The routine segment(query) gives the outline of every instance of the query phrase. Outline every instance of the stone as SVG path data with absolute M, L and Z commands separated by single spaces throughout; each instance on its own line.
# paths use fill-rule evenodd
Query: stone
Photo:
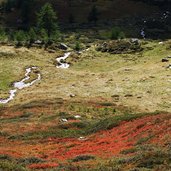
M 37 44 L 41 44 L 44 43 L 40 40 L 37 40 L 33 43 Z
M 171 69 L 171 64 L 170 64 L 165 68 Z
M 68 48 L 68 46 L 66 44 L 62 43 L 60 43 L 59 48 L 63 50 L 67 50 Z
M 169 59 L 165 58 L 164 59 L 163 57 L 162 62 L 169 62 Z
M 123 97 L 133 97 L 133 95 L 131 94 L 127 94 Z
M 64 122 L 68 122 L 68 120 L 66 119 L 62 119 L 59 121 Z
M 75 94 L 70 94 L 71 99 L 72 98 L 76 96 Z
M 82 116 L 78 115 L 73 116 L 77 119 L 82 118 L 80 117 Z
M 140 45 L 141 42 L 140 41 L 138 38 L 131 38 L 130 41 L 131 43 L 136 45 Z

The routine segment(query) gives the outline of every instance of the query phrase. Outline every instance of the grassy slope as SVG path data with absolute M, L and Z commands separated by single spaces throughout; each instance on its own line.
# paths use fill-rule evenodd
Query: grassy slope
M 170 141 L 170 114 L 160 113 L 147 113 L 142 115 L 140 111 L 150 111 L 161 110 L 170 111 L 170 71 L 165 68 L 169 63 L 162 63 L 161 59 L 170 54 L 169 41 L 159 45 L 157 41 L 149 41 L 143 44 L 144 52 L 132 54 L 112 55 L 95 51 L 94 44 L 90 49 L 79 56 L 75 55 L 68 59 L 72 64 L 68 70 L 61 70 L 56 68 L 53 60 L 64 52 L 49 53 L 42 49 L 30 48 L 32 49 L 20 48 L 16 49 L 8 46 L 0 46 L 0 52 L 1 56 L 0 60 L 1 66 L 0 72 L 4 79 L 0 78 L 0 82 L 5 80 L 0 95 L 5 96 L 12 82 L 23 77 L 24 73 L 25 67 L 32 65 L 38 66 L 42 75 L 42 80 L 31 87 L 24 89 L 18 93 L 15 99 L 5 107 L 1 106 L 0 117 L 0 168 L 7 168 L 12 167 L 12 170 L 23 170 L 25 166 L 32 168 L 48 168 L 60 166 L 66 170 L 71 170 L 71 168 L 97 167 L 98 166 L 104 170 L 116 169 L 116 165 L 123 170 L 127 170 L 133 168 L 143 169 L 143 167 L 150 170 L 161 168 L 165 171 L 169 166 L 168 152 L 169 148 L 168 145 Z M 66 123 L 60 121 L 66 118 L 70 121 Z M 75 119 L 74 115 L 80 115 L 81 119 Z M 76 94 L 74 98 L 70 98 L 70 94 Z M 81 136 L 86 137 L 81 140 L 77 139 Z M 147 148 L 147 145 L 150 152 L 143 150 Z M 74 56 L 78 58 L 74 63 Z M 113 95 L 118 95 L 119 97 L 110 97 Z M 92 159 L 87 161 L 85 158 Z
M 167 42 L 163 45 L 159 45 L 158 42 L 149 42 L 145 45 L 142 45 L 147 48 L 141 53 L 135 54 L 111 55 L 106 53 L 96 52 L 92 46 L 90 50 L 77 57 L 80 59 L 68 70 L 58 70 L 53 63 L 54 58 L 62 52 L 58 52 L 55 54 L 50 54 L 41 50 L 32 49 L 28 50 L 23 48 L 17 50 L 16 54 L 12 57 L 4 58 L 0 58 L 2 67 L 1 68 L 1 89 L 1 98 L 7 95 L 9 87 L 13 81 L 18 80 L 23 77 L 25 66 L 35 65 L 39 67 L 42 74 L 42 80 L 38 83 L 29 88 L 27 88 L 19 92 L 15 100 L 10 103 L 11 104 L 27 103 L 31 100 L 40 100 L 58 98 L 70 99 L 70 94 L 75 94 L 77 99 L 87 98 L 88 99 L 100 99 L 101 97 L 106 98 L 110 101 L 115 101 L 119 104 L 129 105 L 137 110 L 143 111 L 150 110 L 148 111 L 163 110 L 170 111 L 170 99 L 169 95 L 170 79 L 170 70 L 165 68 L 169 63 L 162 63 L 160 60 L 170 54 L 170 49 L 166 50 Z M 6 48 L 10 51 L 16 51 L 11 47 L 1 47 L 1 51 Z M 114 95 L 119 95 L 119 101 L 110 97 Z M 153 50 L 147 50 L 150 46 Z

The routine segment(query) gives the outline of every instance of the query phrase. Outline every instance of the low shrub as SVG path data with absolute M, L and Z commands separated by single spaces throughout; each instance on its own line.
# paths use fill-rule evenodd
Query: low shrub
M 77 162 L 81 161 L 85 160 L 83 161 L 95 159 L 95 157 L 90 155 L 80 155 L 71 160 L 74 162 Z
M 3 171 L 27 171 L 29 170 L 20 165 L 16 163 L 8 161 L 0 161 L 0 170 Z
M 35 157 L 30 157 L 28 158 L 22 158 L 18 159 L 18 163 L 26 165 L 38 163 L 42 163 L 45 162 L 45 161 L 39 158 Z

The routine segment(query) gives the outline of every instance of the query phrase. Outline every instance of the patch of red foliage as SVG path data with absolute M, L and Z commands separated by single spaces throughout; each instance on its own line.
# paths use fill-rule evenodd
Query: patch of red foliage
M 15 157 L 23 157 L 34 156 L 45 159 L 49 161 L 53 160 L 57 162 L 60 161 L 64 162 L 68 160 L 68 159 L 72 159 L 80 155 L 91 155 L 96 156 L 102 158 L 109 158 L 113 156 L 119 155 L 122 150 L 128 149 L 134 147 L 143 137 L 147 141 L 142 143 L 160 144 L 161 146 L 165 146 L 171 139 L 171 114 L 162 114 L 158 115 L 145 117 L 131 121 L 127 122 L 123 122 L 118 126 L 110 130 L 105 131 L 101 131 L 90 136 L 85 137 L 80 139 L 76 138 L 50 138 L 42 140 L 34 140 L 34 142 L 28 142 L 20 141 L 0 140 L 0 154 L 9 154 Z M 56 167 L 57 164 L 53 165 L 54 163 L 49 164 L 45 164 L 31 165 L 28 167 L 33 168 L 41 168 Z
M 148 143 L 158 143 L 162 144 L 164 143 L 163 139 L 166 135 L 171 137 L 171 115 L 162 114 L 162 115 L 145 117 L 143 118 L 128 122 L 124 122 L 119 126 L 107 131 L 102 131 L 86 138 L 85 140 L 71 139 L 51 139 L 50 141 L 54 143 L 58 144 L 58 148 L 50 150 L 48 154 L 48 158 L 56 158 L 60 160 L 64 160 L 73 158 L 80 155 L 88 154 L 106 158 L 110 157 L 114 155 L 117 155 L 123 150 L 131 148 L 137 143 L 137 141 L 143 138 L 147 138 Z

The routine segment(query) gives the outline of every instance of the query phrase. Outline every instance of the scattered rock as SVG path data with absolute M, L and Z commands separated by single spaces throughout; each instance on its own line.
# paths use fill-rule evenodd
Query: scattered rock
M 147 91 L 148 94 L 151 94 L 153 92 L 151 91 Z
M 153 78 L 152 79 L 156 77 L 154 76 L 149 76 L 149 78 Z
M 111 97 L 113 98 L 115 102 L 118 102 L 120 98 L 120 96 L 118 95 L 112 95 Z
M 75 94 L 70 94 L 71 99 L 72 98 L 76 96 Z
M 135 45 L 140 45 L 141 41 L 137 38 L 131 38 L 130 41 L 132 43 Z
M 59 121 L 64 122 L 68 122 L 68 120 L 66 119 L 62 119 Z
M 137 96 L 138 99 L 142 98 L 142 96 Z
M 165 68 L 170 69 L 171 69 L 171 64 L 170 64 Z
M 117 95 L 113 95 L 110 97 L 115 98 L 119 98 L 121 96 Z
M 131 94 L 127 94 L 123 97 L 133 97 L 133 95 Z
M 164 59 L 163 57 L 162 62 L 169 62 L 169 59 L 165 58 Z
M 66 44 L 62 43 L 60 43 L 59 48 L 63 50 L 67 50 L 68 48 L 68 46 Z
M 73 116 L 77 119 L 82 118 L 80 117 L 82 116 L 78 115 Z
M 159 45 L 164 44 L 164 42 L 159 42 Z
M 126 68 L 125 67 L 124 71 L 128 72 L 133 70 L 130 68 Z
M 79 137 L 78 139 L 82 141 L 86 140 L 88 138 L 84 137 Z
M 33 43 L 36 44 L 41 45 L 43 42 L 41 40 L 37 40 Z

